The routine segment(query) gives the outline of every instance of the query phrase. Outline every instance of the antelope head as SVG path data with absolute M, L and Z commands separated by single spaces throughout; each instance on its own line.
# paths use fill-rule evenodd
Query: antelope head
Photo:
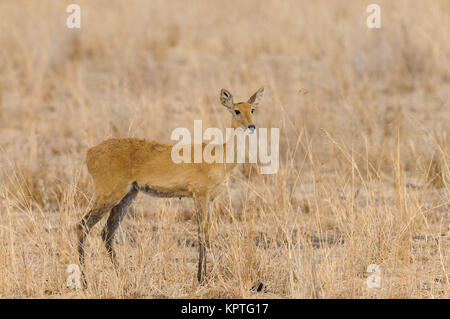
M 225 106 L 232 115 L 231 127 L 234 129 L 240 128 L 244 130 L 248 130 L 249 133 L 253 133 L 256 128 L 254 122 L 254 113 L 257 106 L 258 106 L 262 99 L 264 91 L 264 87 L 262 87 L 250 97 L 247 102 L 234 103 L 232 94 L 228 90 L 222 89 L 220 95 L 220 100 L 223 106 Z

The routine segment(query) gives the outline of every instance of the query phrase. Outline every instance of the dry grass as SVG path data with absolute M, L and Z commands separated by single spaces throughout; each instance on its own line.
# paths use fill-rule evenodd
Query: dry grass
M 446 1 L 377 1 L 382 7 L 382 30 L 369 30 L 366 25 L 365 1 L 162 1 L 78 1 L 82 9 L 82 29 L 70 30 L 65 27 L 66 6 L 73 1 L 29 1 L 0 1 L 0 297 L 202 298 L 206 297 L 253 298 L 448 298 L 449 276 L 450 55 L 450 3 Z M 87 242 L 86 272 L 90 286 L 86 291 L 65 289 L 67 265 L 77 262 L 74 227 L 93 201 L 93 186 L 83 162 L 86 149 L 109 137 L 130 136 L 170 142 L 170 132 L 177 127 L 192 127 L 194 119 L 203 119 L 205 126 L 227 127 L 229 115 L 218 101 L 219 89 L 225 87 L 242 100 L 264 83 L 266 89 L 265 98 L 256 116 L 259 127 L 280 127 L 281 166 L 277 175 L 258 176 L 246 167 L 233 173 L 228 190 L 214 204 L 212 245 L 209 256 L 210 281 L 204 286 L 196 285 L 196 227 L 192 218 L 192 204 L 187 200 L 157 200 L 140 195 L 119 230 L 116 242 L 121 271 L 116 275 L 100 239 L 101 225 L 96 226 Z M 381 290 L 366 288 L 367 265 L 380 264 L 383 270 Z M 256 279 L 267 285 L 267 293 L 249 291 Z

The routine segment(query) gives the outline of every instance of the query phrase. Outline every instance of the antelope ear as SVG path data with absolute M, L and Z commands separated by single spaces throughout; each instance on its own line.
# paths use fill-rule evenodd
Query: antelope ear
M 225 106 L 227 109 L 231 111 L 234 105 L 233 98 L 232 94 L 228 91 L 226 89 L 222 89 L 220 93 L 220 100 L 223 106 Z
M 264 87 L 261 87 L 259 90 L 250 97 L 247 103 L 251 104 L 254 107 L 258 106 L 260 102 L 262 99 L 264 91 Z

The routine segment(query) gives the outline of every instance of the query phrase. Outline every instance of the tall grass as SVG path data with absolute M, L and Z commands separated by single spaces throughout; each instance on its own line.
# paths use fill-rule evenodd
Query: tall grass
M 450 73 L 450 6 L 449 1 L 378 1 L 382 11 L 382 29 L 366 28 L 366 3 L 362 1 L 171 1 L 78 1 L 82 11 L 82 29 L 69 29 L 65 27 L 67 1 L 0 1 L 0 297 L 205 298 L 448 298 L 449 279 Z M 280 171 L 268 177 L 255 173 L 255 168 L 245 165 L 233 173 L 226 192 L 215 201 L 212 220 L 213 236 L 208 258 L 210 279 L 204 287 L 195 282 L 197 250 L 195 221 L 189 200 L 161 200 L 139 196 L 119 229 L 116 244 L 120 269 L 116 274 L 99 237 L 102 224 L 95 227 L 87 242 L 86 272 L 89 285 L 87 290 L 66 289 L 67 265 L 77 263 L 74 227 L 93 202 L 94 190 L 83 161 L 86 149 L 110 137 L 137 137 L 169 143 L 171 131 L 178 126 L 192 128 L 194 119 L 203 119 L 203 127 L 228 127 L 229 115 L 217 99 L 221 87 L 227 88 L 241 101 L 263 84 L 266 88 L 265 98 L 255 115 L 257 127 L 280 127 Z M 382 288 L 366 288 L 367 268 L 372 263 L 382 268 Z M 258 279 L 267 289 L 259 293 L 250 289 Z

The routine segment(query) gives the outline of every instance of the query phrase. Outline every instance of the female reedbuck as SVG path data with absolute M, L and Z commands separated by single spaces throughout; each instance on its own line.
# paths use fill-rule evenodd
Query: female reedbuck
M 156 197 L 168 198 L 173 197 L 188 197 L 194 199 L 198 229 L 199 255 L 197 279 L 202 283 L 206 272 L 206 249 L 209 245 L 210 213 L 210 203 L 224 188 L 224 182 L 233 168 L 237 165 L 235 161 L 231 163 L 174 163 L 171 157 L 172 146 L 133 138 L 108 139 L 87 151 L 87 167 L 94 180 L 96 192 L 96 200 L 94 206 L 82 219 L 77 226 L 79 262 L 84 265 L 84 243 L 86 236 L 94 225 L 107 213 L 111 212 L 102 233 L 102 237 L 113 264 L 117 266 L 116 254 L 113 248 L 114 234 L 127 212 L 129 207 L 140 191 Z M 234 103 L 232 95 L 225 89 L 221 89 L 220 102 L 232 113 L 231 128 L 236 129 L 241 128 L 251 133 L 255 130 L 253 118 L 253 112 L 262 99 L 264 88 L 260 88 L 247 102 Z M 226 155 L 226 144 L 218 145 Z M 233 154 L 236 154 L 236 142 Z M 202 150 L 207 145 L 202 144 Z

